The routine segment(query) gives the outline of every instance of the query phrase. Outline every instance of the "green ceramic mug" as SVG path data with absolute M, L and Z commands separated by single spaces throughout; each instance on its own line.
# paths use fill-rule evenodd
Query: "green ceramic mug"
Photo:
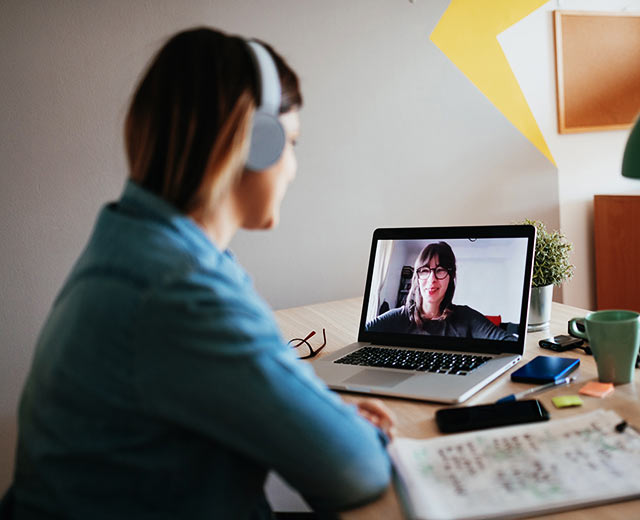
M 633 381 L 636 356 L 637 358 L 640 342 L 640 314 L 634 311 L 620 310 L 604 310 L 589 313 L 585 318 L 574 318 L 569 321 L 569 329 L 571 334 L 587 340 L 593 353 L 597 366 L 599 381 L 617 384 L 625 384 Z M 584 320 L 586 334 L 577 329 L 577 322 Z

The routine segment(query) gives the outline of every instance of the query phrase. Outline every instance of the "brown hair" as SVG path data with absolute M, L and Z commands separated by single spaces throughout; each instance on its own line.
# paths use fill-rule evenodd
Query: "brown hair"
M 439 311 L 441 315 L 440 319 L 446 318 L 451 312 L 451 306 L 455 290 L 456 280 L 456 258 L 450 246 L 446 242 L 432 243 L 424 247 L 414 263 L 414 269 L 411 286 L 405 306 L 408 310 L 411 318 L 420 329 L 423 324 L 423 319 L 421 315 L 423 300 L 420 290 L 417 272 L 419 268 L 429 264 L 432 259 L 437 256 L 439 265 L 449 270 L 449 283 L 443 299 L 440 304 Z
M 209 28 L 197 28 L 178 33 L 168 40 L 153 59 L 135 91 L 125 121 L 125 142 L 131 180 L 166 200 L 185 213 L 202 207 L 228 189 L 243 171 L 247 155 L 252 116 L 259 101 L 258 77 L 244 39 Z M 282 87 L 280 114 L 301 106 L 302 100 L 297 75 L 271 47 L 263 43 L 275 61 Z

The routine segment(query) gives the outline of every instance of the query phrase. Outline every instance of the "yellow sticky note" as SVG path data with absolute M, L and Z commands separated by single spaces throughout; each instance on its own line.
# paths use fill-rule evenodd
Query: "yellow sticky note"
M 552 398 L 552 401 L 556 408 L 561 408 L 575 406 L 580 406 L 584 403 L 578 395 L 566 395 L 562 396 L 557 396 Z

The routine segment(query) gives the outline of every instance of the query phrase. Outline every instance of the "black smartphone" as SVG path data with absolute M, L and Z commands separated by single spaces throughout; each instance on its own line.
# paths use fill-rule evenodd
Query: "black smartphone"
M 582 346 L 585 340 L 568 335 L 556 335 L 556 336 L 543 339 L 539 341 L 539 346 L 556 352 L 564 352 Z
M 538 400 L 523 400 L 465 407 L 441 409 L 436 411 L 435 417 L 439 430 L 443 433 L 449 433 L 490 428 L 524 423 L 544 421 L 549 420 L 549 413 Z

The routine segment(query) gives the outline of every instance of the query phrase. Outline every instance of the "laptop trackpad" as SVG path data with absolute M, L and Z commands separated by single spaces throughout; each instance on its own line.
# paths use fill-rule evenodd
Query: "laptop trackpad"
M 400 383 L 413 376 L 415 374 L 403 374 L 389 371 L 377 370 L 370 370 L 364 369 L 342 382 L 345 384 L 382 387 L 392 387 Z

